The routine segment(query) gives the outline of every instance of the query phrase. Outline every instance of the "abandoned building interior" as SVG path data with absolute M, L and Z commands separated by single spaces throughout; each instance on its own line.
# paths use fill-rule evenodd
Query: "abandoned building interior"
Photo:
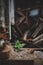
M 33 62 L 34 64 L 35 65 L 43 65 L 43 0 L 0 0 L 0 65 L 16 65 L 16 63 L 20 65 L 19 63 L 23 64 L 21 63 L 24 62 L 25 63 L 23 65 L 33 65 L 32 63 Z M 18 63 L 15 61 L 13 60 L 19 60 L 20 62 Z M 28 60 L 30 61 L 25 61 L 25 62 L 24 61 L 20 61 L 21 60 Z M 31 62 L 31 59 L 33 61 Z M 28 64 L 29 62 L 31 64 Z M 7 63 L 6 61 L 7 59 Z M 26 62 L 27 64 L 25 64 Z
M 26 47 L 27 48 L 31 48 L 32 46 L 32 48 L 36 47 L 37 48 L 41 48 L 42 47 L 43 49 L 43 0 L 35 0 L 37 1 L 33 0 L 24 0 L 26 1 L 22 0 L 0 0 L 0 41 L 2 39 L 7 40 L 11 42 L 12 45 L 14 41 L 15 43 L 15 40 L 19 40 L 21 43 L 25 43 L 26 45 L 25 44 L 24 49 Z

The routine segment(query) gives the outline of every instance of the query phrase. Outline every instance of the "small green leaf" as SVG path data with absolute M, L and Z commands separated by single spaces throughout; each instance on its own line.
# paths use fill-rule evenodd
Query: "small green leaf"
M 18 39 L 16 42 L 15 40 L 14 49 L 15 47 L 18 51 L 21 47 L 22 49 L 24 45 L 20 43 L 20 41 Z

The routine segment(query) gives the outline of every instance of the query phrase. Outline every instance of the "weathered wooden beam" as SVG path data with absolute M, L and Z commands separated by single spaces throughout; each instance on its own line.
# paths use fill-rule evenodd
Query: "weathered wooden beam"
M 43 41 L 43 34 L 40 35 L 34 39 L 27 39 L 27 34 L 25 34 L 23 38 L 20 40 L 21 42 L 26 44 L 29 43 L 29 44 L 37 47 L 41 47 L 36 45 L 37 44 L 38 44 Z
M 25 16 L 21 17 L 20 16 L 16 22 L 17 25 L 20 25 L 23 21 L 25 18 Z
M 41 23 L 36 29 L 32 35 L 33 38 L 35 38 L 39 32 L 43 27 L 43 23 Z
M 23 12 L 21 10 L 19 11 L 20 10 L 16 11 L 19 15 L 24 16 Z
M 22 18 L 18 21 L 20 21 L 18 24 L 20 25 L 23 21 L 25 19 L 25 15 L 24 17 L 20 17 Z
M 20 11 L 30 11 L 31 8 L 27 8 L 22 10 Z
M 33 43 L 36 44 L 37 44 L 43 41 L 43 38 L 39 40 L 35 42 Z
M 35 42 L 41 39 L 43 39 L 43 34 L 40 35 L 33 39 L 33 42 Z
M 23 38 L 23 40 L 27 40 L 28 33 L 31 31 L 29 30 L 25 32 Z
M 43 18 L 40 17 L 39 19 L 42 21 L 43 21 Z
M 16 12 L 23 17 L 20 18 L 22 19 L 19 19 L 20 23 L 18 24 L 22 23 L 22 22 L 25 18 L 25 21 L 24 22 L 28 24 L 28 11 L 27 10 L 31 9 L 29 8 L 23 10 L 26 10 L 26 16 L 24 15 L 21 9 L 17 11 Z
M 32 40 L 34 45 L 39 44 L 40 42 L 40 45 L 42 41 L 43 43 L 43 34 L 40 35 Z

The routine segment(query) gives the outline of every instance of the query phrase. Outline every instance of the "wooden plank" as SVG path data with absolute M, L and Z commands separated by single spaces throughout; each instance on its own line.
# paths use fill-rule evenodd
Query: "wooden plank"
M 19 15 L 24 16 L 24 15 L 21 11 L 20 9 L 20 11 L 16 11 Z
M 43 34 L 42 34 L 38 36 L 31 41 L 35 42 L 39 40 L 42 39 L 43 39 Z
M 43 27 L 43 23 L 41 23 L 36 29 L 32 35 L 33 38 L 35 38 L 39 32 Z

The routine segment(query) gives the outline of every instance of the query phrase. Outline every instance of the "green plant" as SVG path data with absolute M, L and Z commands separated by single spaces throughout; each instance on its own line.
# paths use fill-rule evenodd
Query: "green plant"
M 19 51 L 21 47 L 22 49 L 24 45 L 20 43 L 20 41 L 18 39 L 16 42 L 15 40 L 14 47 L 16 50 L 17 51 Z

